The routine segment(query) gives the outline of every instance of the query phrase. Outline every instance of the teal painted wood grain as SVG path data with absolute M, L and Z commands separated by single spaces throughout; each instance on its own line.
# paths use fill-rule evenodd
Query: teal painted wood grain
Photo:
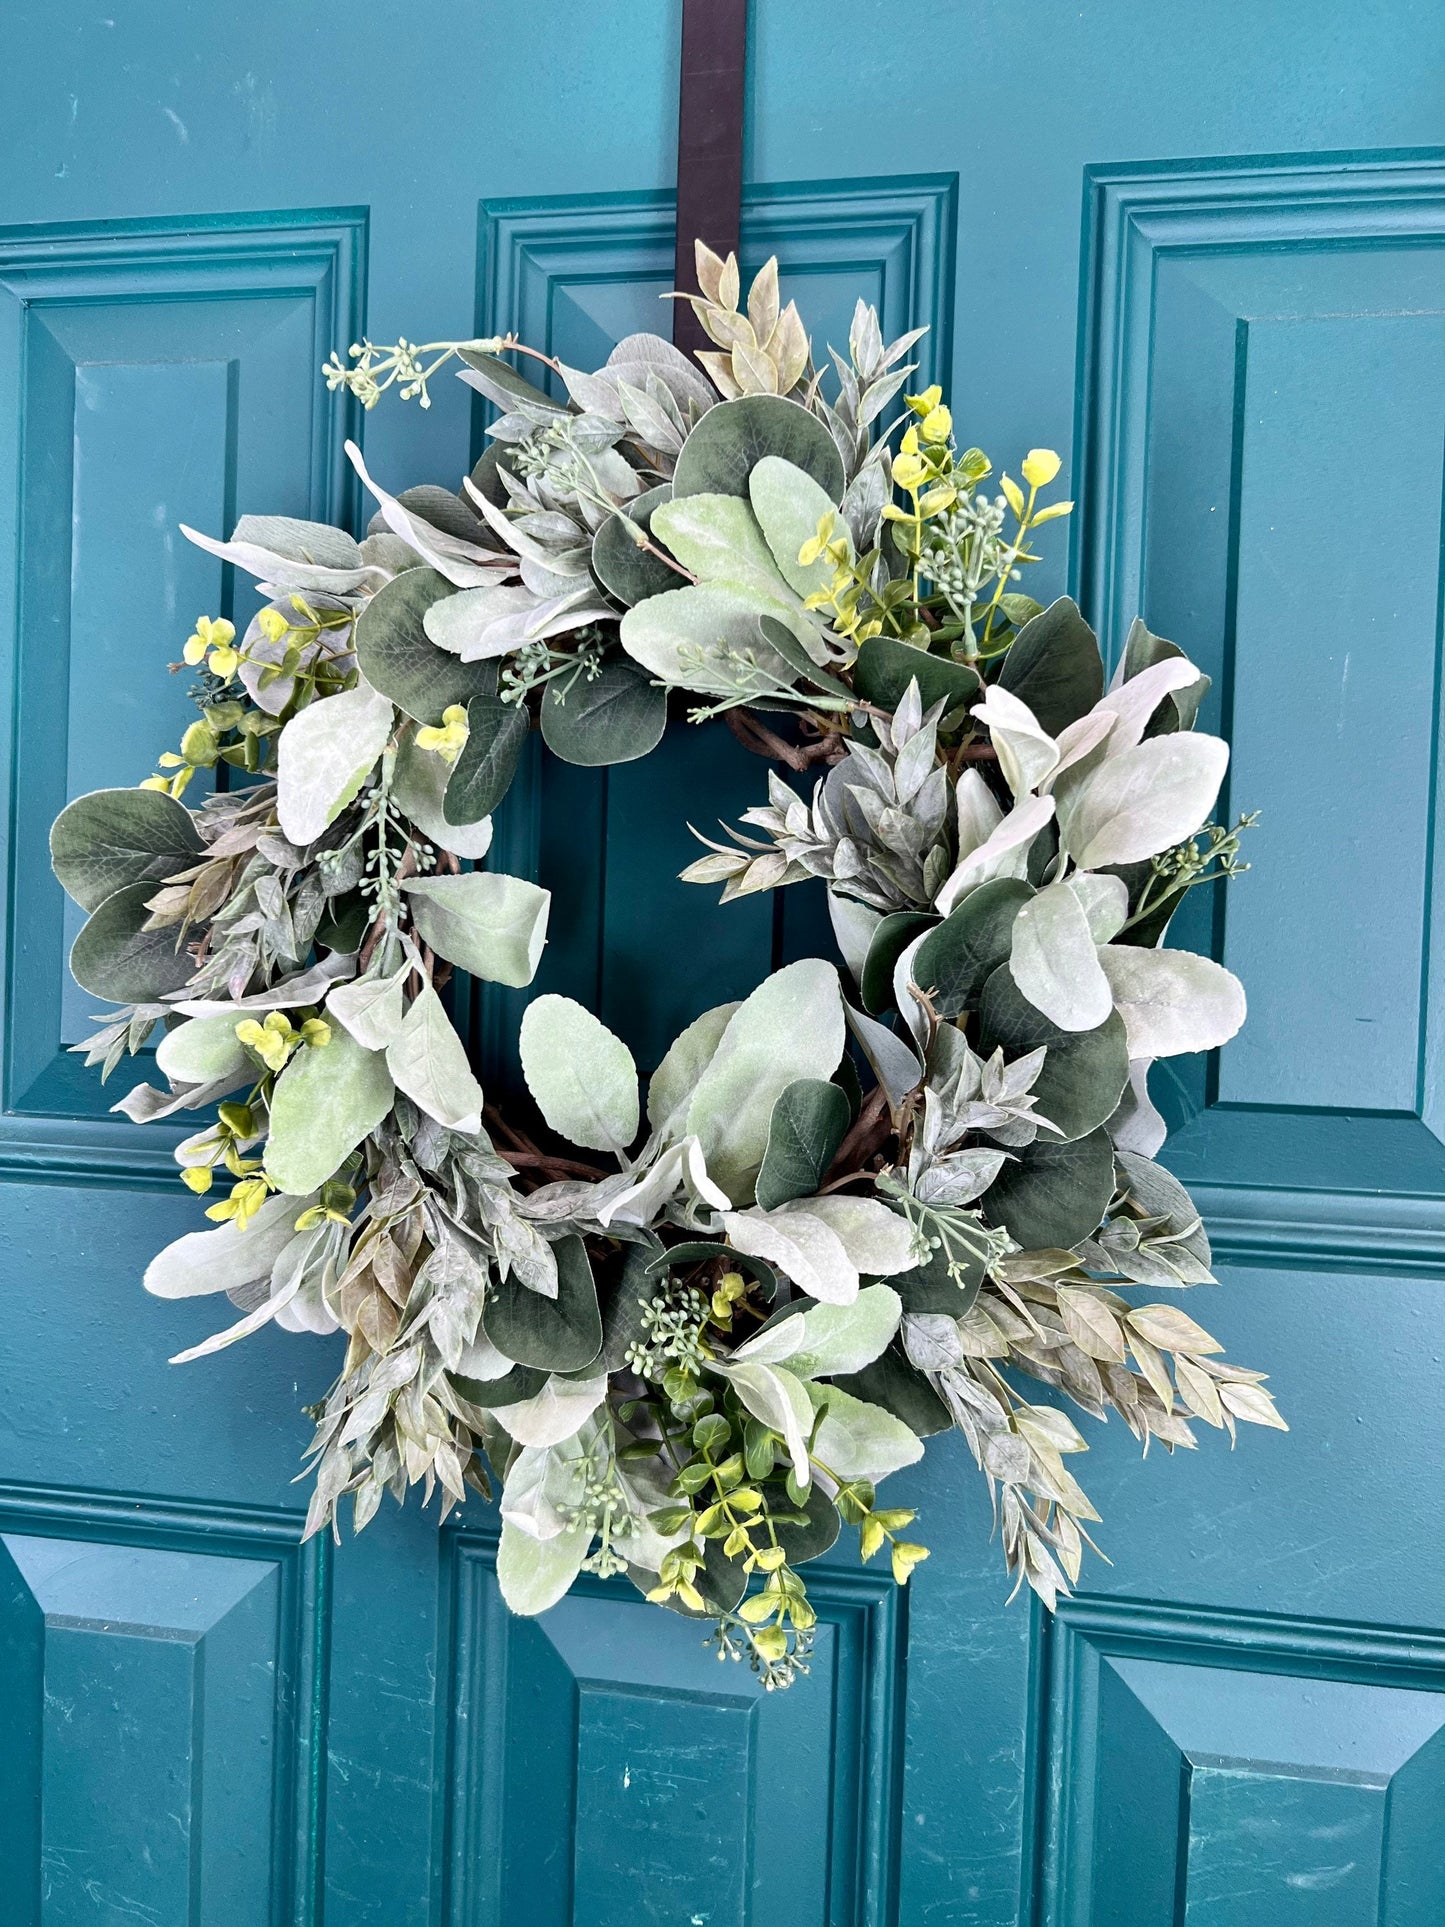
M 1438 1922 L 1444 1542 L 1436 1490 L 1438 1277 L 1445 1254 L 1435 923 L 1442 185 L 1440 25 L 1413 1 L 1230 0 L 1168 21 L 1133 4 L 935 7 L 907 23 L 870 0 L 754 8 L 745 254 L 781 249 L 818 335 L 840 339 L 855 286 L 881 298 L 890 327 L 932 319 L 925 371 L 950 380 L 959 427 L 1006 465 L 1052 442 L 1081 505 L 1072 575 L 1062 540 L 1037 575 L 1044 594 L 1075 583 L 1113 646 L 1136 606 L 1211 666 L 1238 757 L 1231 807 L 1265 806 L 1251 876 L 1211 940 L 1250 979 L 1256 1025 L 1221 1067 L 1183 1066 L 1170 1100 L 1185 1126 L 1175 1150 L 1233 1264 L 1202 1315 L 1232 1349 L 1270 1369 L 1295 1431 L 1140 1466 L 1129 1438 L 1096 1431 L 1086 1472 L 1110 1557 L 1056 1627 L 1003 1599 L 987 1503 L 959 1439 L 893 1482 L 934 1552 L 905 1597 L 833 1554 L 817 1674 L 780 1703 L 702 1653 L 694 1630 L 594 1581 L 542 1626 L 505 1621 L 484 1521 L 442 1534 L 411 1503 L 338 1551 L 300 1544 L 299 1407 L 336 1369 L 335 1342 L 271 1333 L 190 1369 L 164 1363 L 218 1323 L 214 1305 L 143 1300 L 144 1261 L 196 1215 L 163 1181 L 167 1140 L 118 1123 L 70 1058 L 60 898 L 44 871 L 44 829 L 66 791 L 138 775 L 179 713 L 163 675 L 196 613 L 234 588 L 167 532 L 253 508 L 357 515 L 339 455 L 348 416 L 314 378 L 319 360 L 359 336 L 433 338 L 514 322 L 579 361 L 658 315 L 669 269 L 678 0 L 511 10 L 463 0 L 441 21 L 404 18 L 372 1 L 97 9 L 20 0 L 8 9 L 0 90 L 0 792 L 5 800 L 5 1086 L 0 1128 L 0 1541 L 0 1758 L 0 1897 L 7 1926 L 511 1927 L 513 1920 L 898 1927 L 1217 1927 Z M 824 939 L 816 901 L 722 909 L 673 881 L 702 776 L 728 816 L 760 794 L 763 770 L 715 727 L 609 778 L 539 769 L 520 782 L 498 842 L 567 889 L 539 983 L 598 1003 L 647 1059 L 686 1016 Z M 393 485 L 462 476 L 477 432 L 466 393 L 442 382 L 431 412 L 389 405 L 361 423 L 373 470 Z M 497 999 L 475 1033 L 500 1078 L 521 999 Z M 1331 771 L 1340 715 L 1394 737 Z M 1393 530 L 1406 541 L 1378 593 L 1364 558 Z

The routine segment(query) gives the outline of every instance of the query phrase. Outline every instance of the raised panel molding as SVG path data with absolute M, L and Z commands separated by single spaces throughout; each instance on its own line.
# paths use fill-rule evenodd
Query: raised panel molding
M 1156 1927 L 1166 1921 L 1237 1927 L 1420 1927 L 1445 1915 L 1445 1867 L 1437 1850 L 1440 1806 L 1445 1799 L 1445 1638 L 1435 1633 L 1080 1596 L 1064 1603 L 1044 1634 L 1046 1692 L 1035 1746 L 1044 1803 L 1040 1927 Z
M 1073 564 L 1080 598 L 1113 654 L 1135 613 L 1186 648 L 1216 680 L 1204 722 L 1231 737 L 1235 756 L 1220 815 L 1259 808 L 1263 822 L 1249 837 L 1256 875 L 1180 918 L 1179 941 L 1219 956 L 1247 980 L 1252 1023 L 1222 1058 L 1159 1066 L 1154 1088 L 1174 1127 L 1167 1156 L 1198 1198 L 1221 1255 L 1287 1263 L 1435 1269 L 1445 1262 L 1445 1131 L 1442 1127 L 1439 841 L 1440 571 L 1445 392 L 1445 151 L 1423 153 L 1093 168 L 1087 176 L 1077 449 L 1083 507 Z
M 670 1927 L 699 1918 L 716 1927 L 785 1919 L 799 1927 L 896 1927 L 906 1594 L 870 1573 L 811 1566 L 810 1595 L 820 1614 L 811 1676 L 790 1692 L 766 1694 L 743 1664 L 722 1663 L 704 1643 L 705 1625 L 650 1607 L 627 1582 L 583 1579 L 541 1620 L 516 1619 L 503 1606 L 495 1581 L 496 1532 L 462 1529 L 445 1537 L 450 1574 L 449 1739 L 441 1774 L 446 1800 L 444 1919 L 448 1927 L 506 1927 L 523 1917 L 536 1927 Z
M 306 1927 L 319 1920 L 320 1761 L 324 1746 L 329 1566 L 324 1536 L 301 1546 L 299 1517 L 240 1507 L 205 1507 L 7 1484 L 0 1487 L 0 1862 L 7 1920 L 131 1919 L 212 1927 L 239 1921 Z
M 233 573 L 183 540 L 177 522 L 226 531 L 241 512 L 265 511 L 344 521 L 352 494 L 343 451 L 349 412 L 328 398 L 317 372 L 329 348 L 357 338 L 363 315 L 367 216 L 359 209 L 0 229 L 0 442 L 15 455 L 0 471 L 0 649 L 5 659 L 3 777 L 8 797 L 4 930 L 5 1033 L 0 1173 L 144 1184 L 171 1173 L 170 1150 L 185 1128 L 137 1130 L 107 1109 L 149 1061 L 127 1064 L 105 1089 L 65 1048 L 87 1032 L 93 1003 L 70 982 L 64 959 L 80 918 L 48 873 L 48 825 L 70 794 L 139 781 L 188 715 L 184 677 L 162 677 L 195 615 L 232 611 Z
M 832 942 L 820 891 L 799 884 L 776 899 L 739 902 L 719 917 L 712 894 L 676 881 L 697 850 L 686 823 L 700 793 L 709 796 L 709 816 L 732 821 L 761 795 L 763 765 L 740 749 L 721 723 L 686 729 L 680 704 L 666 739 L 643 763 L 594 772 L 529 761 L 499 815 L 495 857 L 500 867 L 567 884 L 553 896 L 557 916 L 535 988 L 577 996 L 626 1036 L 644 1070 L 655 1066 L 672 1037 L 705 1006 L 747 994 L 771 968 Z M 814 330 L 815 357 L 825 364 L 824 343 L 846 343 L 849 318 L 859 295 L 877 304 L 887 336 L 924 324 L 930 331 L 918 345 L 919 383 L 951 368 L 958 177 L 945 174 L 749 186 L 742 197 L 741 254 L 745 273 L 780 255 L 783 299 L 798 298 Z M 595 367 L 623 335 L 642 329 L 668 334 L 674 262 L 672 195 L 643 193 L 498 201 L 480 209 L 477 332 L 485 336 L 512 330 L 572 365 Z M 527 994 L 482 987 L 478 1025 L 484 1064 L 495 1080 L 513 1075 L 515 1030 Z M 668 932 L 668 969 L 658 971 L 658 932 Z M 649 996 L 635 994 L 644 975 Z

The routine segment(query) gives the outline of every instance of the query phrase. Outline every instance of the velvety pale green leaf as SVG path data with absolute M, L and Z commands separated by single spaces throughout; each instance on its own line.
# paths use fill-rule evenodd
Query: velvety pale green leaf
M 805 1294 L 823 1303 L 846 1305 L 858 1297 L 859 1273 L 837 1233 L 820 1219 L 803 1212 L 750 1212 L 725 1212 L 722 1222 L 732 1245 L 741 1252 L 763 1258 L 791 1279 Z
M 921 987 L 931 991 L 933 1004 L 941 1017 L 952 1020 L 975 1006 L 990 975 L 1009 955 L 1015 918 L 1034 893 L 1022 879 L 1002 877 L 985 882 L 974 889 L 921 944 L 914 958 L 914 977 Z
M 798 1377 L 811 1378 L 857 1373 L 881 1355 L 897 1332 L 903 1308 L 898 1293 L 887 1285 L 869 1285 L 849 1305 L 818 1303 L 805 1310 L 792 1310 L 740 1346 L 733 1355 L 736 1360 L 786 1364 Z
M 231 1076 L 245 1068 L 250 1060 L 235 1034 L 236 1020 L 228 1015 L 188 1020 L 162 1036 L 156 1052 L 157 1068 L 175 1084 L 203 1084 Z
M 998 679 L 999 685 L 1027 704 L 1046 732 L 1052 736 L 1087 712 L 1104 692 L 1104 669 L 1096 637 L 1072 598 L 1061 597 L 1023 626 L 1006 653 Z
M 150 917 L 146 902 L 157 893 L 158 884 L 150 881 L 129 885 L 114 892 L 101 903 L 78 933 L 70 954 L 70 971 L 76 982 L 91 995 L 115 1003 L 149 1003 L 185 985 L 197 967 L 184 946 L 195 935 L 174 924 L 154 931 L 143 928 Z
M 624 1152 L 638 1134 L 639 1098 L 636 1064 L 628 1047 L 583 1005 L 563 996 L 550 994 L 537 998 L 525 1011 L 520 1028 L 520 1055 L 526 1082 L 549 1127 L 576 1145 L 616 1153 Z
M 270 1105 L 270 1131 L 265 1150 L 265 1172 L 281 1190 L 296 1196 L 318 1189 L 389 1112 L 394 1099 L 394 1086 L 383 1054 L 361 1048 L 344 1029 L 334 1028 L 325 1048 L 301 1047 L 275 1082 Z
M 191 866 L 204 848 L 189 811 L 167 794 L 154 790 L 117 788 L 96 791 L 76 798 L 60 813 L 50 831 L 51 866 L 62 887 L 86 912 L 93 912 L 117 890 L 137 883 L 158 883 Z
M 1098 959 L 1096 944 L 1083 903 L 1066 882 L 1046 886 L 1020 907 L 1013 924 L 1009 969 L 1021 993 L 1037 1009 L 1066 1032 L 1091 1031 L 1105 1022 L 1113 1007 L 1113 993 Z
M 1128 1037 L 1128 1052 L 1131 1058 L 1154 1058 L 1217 1048 L 1235 1035 L 1246 1018 L 1246 997 L 1240 981 L 1213 960 L 1180 950 L 1119 946 L 1105 946 L 1099 954 Z
M 596 679 L 579 678 L 560 702 L 551 688 L 543 694 L 540 711 L 541 735 L 549 750 L 564 761 L 586 767 L 606 766 L 636 760 L 652 752 L 666 730 L 667 694 L 626 659 L 614 657 L 604 662 Z
M 881 1406 L 899 1419 L 918 1437 L 925 1437 L 949 1430 L 953 1423 L 951 1415 L 924 1375 L 913 1368 L 892 1346 L 859 1373 L 841 1376 L 832 1382 L 840 1389 L 870 1404 Z
M 487 854 L 493 838 L 493 821 L 488 814 L 463 826 L 449 823 L 444 814 L 444 798 L 454 767 L 441 754 L 416 747 L 413 733 L 407 730 L 399 743 L 393 771 L 392 794 L 394 802 L 431 844 L 465 859 L 477 860 Z
M 531 1617 L 548 1610 L 566 1594 L 577 1577 L 590 1546 L 592 1534 L 580 1526 L 548 1540 L 538 1540 L 504 1520 L 496 1558 L 497 1581 L 505 1603 L 514 1614 Z
M 774 683 L 792 684 L 794 671 L 763 638 L 759 618 L 762 613 L 779 614 L 779 605 L 761 603 L 755 595 L 715 583 L 687 587 L 651 597 L 623 614 L 620 631 L 623 647 L 634 660 L 667 685 L 711 694 L 771 693 Z
M 782 1436 L 798 1483 L 808 1484 L 811 1472 L 806 1443 L 813 1421 L 812 1408 L 804 1384 L 784 1367 L 749 1362 L 715 1367 L 728 1379 L 748 1412 Z
M 616 514 L 602 522 L 593 538 L 592 563 L 594 574 L 608 592 L 627 607 L 679 585 L 678 572 L 652 552 L 639 547 L 626 522 Z M 672 486 L 665 483 L 635 498 L 627 504 L 627 519 L 648 534 L 653 513 L 660 505 L 672 499 Z
M 840 1238 L 851 1261 L 861 1273 L 876 1277 L 892 1277 L 911 1269 L 916 1261 L 912 1248 L 912 1236 L 906 1223 L 879 1198 L 842 1192 L 824 1196 L 798 1200 L 786 1208 L 785 1216 L 805 1213 L 814 1220 L 823 1222 Z
M 404 984 L 412 968 L 409 959 L 389 975 L 369 975 L 334 987 L 326 998 L 327 1013 L 340 1023 L 364 1049 L 384 1052 L 400 1033 L 405 1015 Z
M 777 456 L 807 473 L 833 503 L 841 499 L 845 481 L 842 460 L 825 424 L 801 405 L 780 396 L 751 395 L 724 402 L 709 410 L 691 432 L 678 457 L 673 480 L 674 497 L 717 492 L 746 498 L 749 478 L 756 465 L 767 456 Z
M 682 1031 L 670 1046 L 649 1082 L 647 1101 L 647 1117 L 654 1130 L 661 1131 L 684 1111 L 700 1078 L 712 1059 L 732 1017 L 740 1007 L 739 1002 L 721 1004 L 703 1013 Z
M 528 1447 L 552 1447 L 574 1438 L 579 1429 L 588 1421 L 606 1396 L 607 1378 L 604 1373 L 548 1376 L 540 1390 L 524 1401 L 491 1407 L 493 1417 L 512 1437 Z
M 1067 886 L 1078 899 L 1085 912 L 1091 935 L 1096 944 L 1106 943 L 1116 934 L 1128 915 L 1129 893 L 1124 881 L 1118 875 L 1076 871 L 1067 878 Z
M 504 703 L 493 693 L 475 694 L 467 704 L 468 737 L 454 765 L 443 796 L 443 817 L 448 824 L 470 825 L 490 816 L 502 801 L 514 778 L 530 726 L 526 709 L 522 705 Z
M 296 562 L 313 563 L 329 569 L 351 570 L 363 566 L 362 550 L 350 534 L 326 524 L 289 517 L 244 515 L 239 518 L 231 537 L 231 542 L 253 545 Z
M 1087 1031 L 1066 1032 L 1033 1006 L 1019 989 L 1008 966 L 1003 964 L 988 978 L 980 1005 L 978 1047 L 986 1056 L 1001 1045 L 1007 1060 L 1017 1059 L 1042 1046 L 1046 1049 L 1044 1064 L 1032 1089 L 1038 1115 L 1051 1121 L 1069 1139 L 1082 1137 L 1112 1117 L 1128 1079 L 1129 1050 L 1124 1023 L 1113 1010 L 1101 1025 Z
M 552 1246 L 557 1262 L 557 1296 L 546 1298 L 524 1286 L 512 1275 L 493 1284 L 482 1315 L 486 1335 L 502 1354 L 518 1363 L 557 1372 L 577 1372 L 592 1364 L 602 1348 L 602 1323 L 596 1288 L 586 1250 L 580 1237 L 567 1237 Z
M 803 959 L 768 977 L 735 1011 L 693 1093 L 688 1112 L 687 1132 L 698 1137 L 710 1174 L 736 1205 L 750 1199 L 766 1147 L 772 1107 L 787 1085 L 799 1078 L 830 1079 L 842 1054 L 845 1034 L 843 1008 L 835 967 L 818 959 Z
M 652 528 L 679 562 L 703 584 L 719 583 L 755 594 L 764 605 L 795 606 L 797 599 L 782 576 L 747 501 L 731 494 L 692 494 L 659 506 L 652 518 Z
M 438 725 L 445 707 L 466 703 L 495 686 L 495 665 L 483 663 L 466 664 L 438 647 L 426 635 L 423 618 L 432 604 L 455 593 L 454 585 L 432 568 L 413 568 L 394 578 L 370 598 L 356 625 L 356 652 L 366 681 L 419 723 Z
M 865 1008 L 871 1015 L 879 1015 L 894 1005 L 894 970 L 904 950 L 939 920 L 932 913 L 904 910 L 885 915 L 874 928 L 860 977 L 860 993 Z
M 949 712 L 981 694 L 980 679 L 971 668 L 892 638 L 877 636 L 861 643 L 853 673 L 853 687 L 861 698 L 891 712 L 897 709 L 911 681 L 917 681 L 924 708 L 944 699 Z
M 277 813 L 283 833 L 295 844 L 302 847 L 318 838 L 357 794 L 390 739 L 395 719 L 391 701 L 363 682 L 348 691 L 314 701 L 285 724 L 278 742 Z
M 1005 1228 L 1023 1249 L 1070 1248 L 1091 1235 L 1098 1226 L 1112 1194 L 1114 1181 L 1113 1148 L 1106 1131 L 1101 1128 L 1062 1145 L 1043 1135 L 1016 1154 L 1016 1161 L 1006 1165 L 981 1202 L 988 1221 Z
M 526 880 L 493 872 L 475 872 L 458 876 L 435 876 L 405 881 L 416 927 L 423 941 L 448 961 L 480 978 L 520 989 L 532 981 L 545 941 L 551 893 Z
M 815 1412 L 823 1415 L 812 1447 L 818 1461 L 845 1479 L 866 1479 L 874 1483 L 923 1457 L 924 1443 L 903 1422 L 882 1407 L 863 1402 L 834 1385 L 811 1384 L 806 1388 Z
M 314 1200 L 282 1195 L 267 1198 L 242 1232 L 231 1221 L 207 1230 L 189 1233 L 164 1248 L 148 1265 L 144 1279 L 145 1290 L 161 1298 L 178 1298 L 236 1291 L 270 1278 L 275 1262 L 295 1237 L 295 1220 Z
M 833 514 L 833 539 L 846 541 L 851 559 L 853 547 L 846 523 L 835 511 L 835 502 L 816 481 L 793 463 L 776 456 L 766 456 L 752 470 L 747 484 L 752 510 L 781 576 L 794 592 L 804 597 L 829 586 L 837 565 L 824 554 L 808 565 L 798 561 L 799 550 L 816 536 L 821 518 Z
M 816 1079 L 800 1079 L 787 1086 L 776 1099 L 771 1116 L 766 1147 L 756 1185 L 756 1198 L 765 1210 L 817 1191 L 848 1129 L 851 1112 L 846 1094 L 832 1082 Z
M 1219 738 L 1188 733 L 1152 738 L 1116 756 L 1107 756 L 1076 782 L 1066 774 L 1056 796 L 1061 843 L 1082 869 L 1135 862 L 1164 851 L 1196 832 L 1210 816 L 1228 761 L 1228 748 Z
M 413 1000 L 398 1031 L 386 1050 L 386 1064 L 397 1087 L 427 1114 L 446 1128 L 470 1135 L 480 1130 L 483 1092 L 471 1070 L 465 1050 L 435 990 L 426 985 Z

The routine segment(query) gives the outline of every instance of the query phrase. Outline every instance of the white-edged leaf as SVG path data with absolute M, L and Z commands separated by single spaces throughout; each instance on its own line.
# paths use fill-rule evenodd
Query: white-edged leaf
M 351 690 L 315 700 L 286 724 L 277 743 L 277 813 L 283 832 L 292 843 L 303 846 L 315 840 L 355 797 L 389 740 L 395 720 L 391 702 L 361 681 Z
M 1020 907 L 1013 921 L 1009 969 L 1015 984 L 1031 1005 L 1061 1029 L 1077 1032 L 1095 1029 L 1107 1019 L 1114 1004 L 1110 984 L 1098 960 L 1096 944 L 1083 903 L 1069 884 L 1060 882 L 1042 888 Z
M 531 1617 L 546 1611 L 564 1597 L 575 1580 L 590 1547 L 592 1533 L 582 1526 L 544 1541 L 532 1537 L 504 1519 L 496 1559 L 496 1575 L 504 1601 L 514 1614 Z
M 994 684 L 983 702 L 974 705 L 970 714 L 987 725 L 1004 776 L 1016 800 L 1034 791 L 1054 770 L 1060 757 L 1057 742 L 1040 724 L 1030 707 L 1007 689 Z
M 1107 754 L 1078 779 L 1071 774 L 1058 783 L 1057 793 L 1061 846 L 1083 870 L 1136 862 L 1165 851 L 1198 831 L 1209 817 L 1228 763 L 1228 748 L 1221 739 L 1189 732 L 1154 737 L 1116 755 Z
M 1149 1059 L 1217 1048 L 1235 1035 L 1248 1014 L 1244 989 L 1237 977 L 1212 960 L 1181 950 L 1112 945 L 1101 948 L 1098 954 L 1125 1027 L 1130 1059 Z
M 924 1457 L 924 1443 L 903 1421 L 879 1406 L 861 1400 L 833 1385 L 807 1384 L 806 1389 L 815 1413 L 822 1413 L 813 1447 L 819 1462 L 846 1480 L 863 1479 L 875 1484 L 893 1472 Z
M 465 1050 L 436 991 L 427 984 L 413 1000 L 395 1036 L 386 1049 L 386 1065 L 397 1087 L 428 1115 L 448 1129 L 471 1135 L 480 1130 L 483 1092 L 470 1067 Z

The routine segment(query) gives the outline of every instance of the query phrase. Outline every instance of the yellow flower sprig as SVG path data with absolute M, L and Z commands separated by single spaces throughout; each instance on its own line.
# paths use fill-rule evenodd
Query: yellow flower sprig
M 441 726 L 423 726 L 416 731 L 415 742 L 418 748 L 436 753 L 449 764 L 455 764 L 469 737 L 466 708 L 462 705 L 454 704 L 444 708 Z

